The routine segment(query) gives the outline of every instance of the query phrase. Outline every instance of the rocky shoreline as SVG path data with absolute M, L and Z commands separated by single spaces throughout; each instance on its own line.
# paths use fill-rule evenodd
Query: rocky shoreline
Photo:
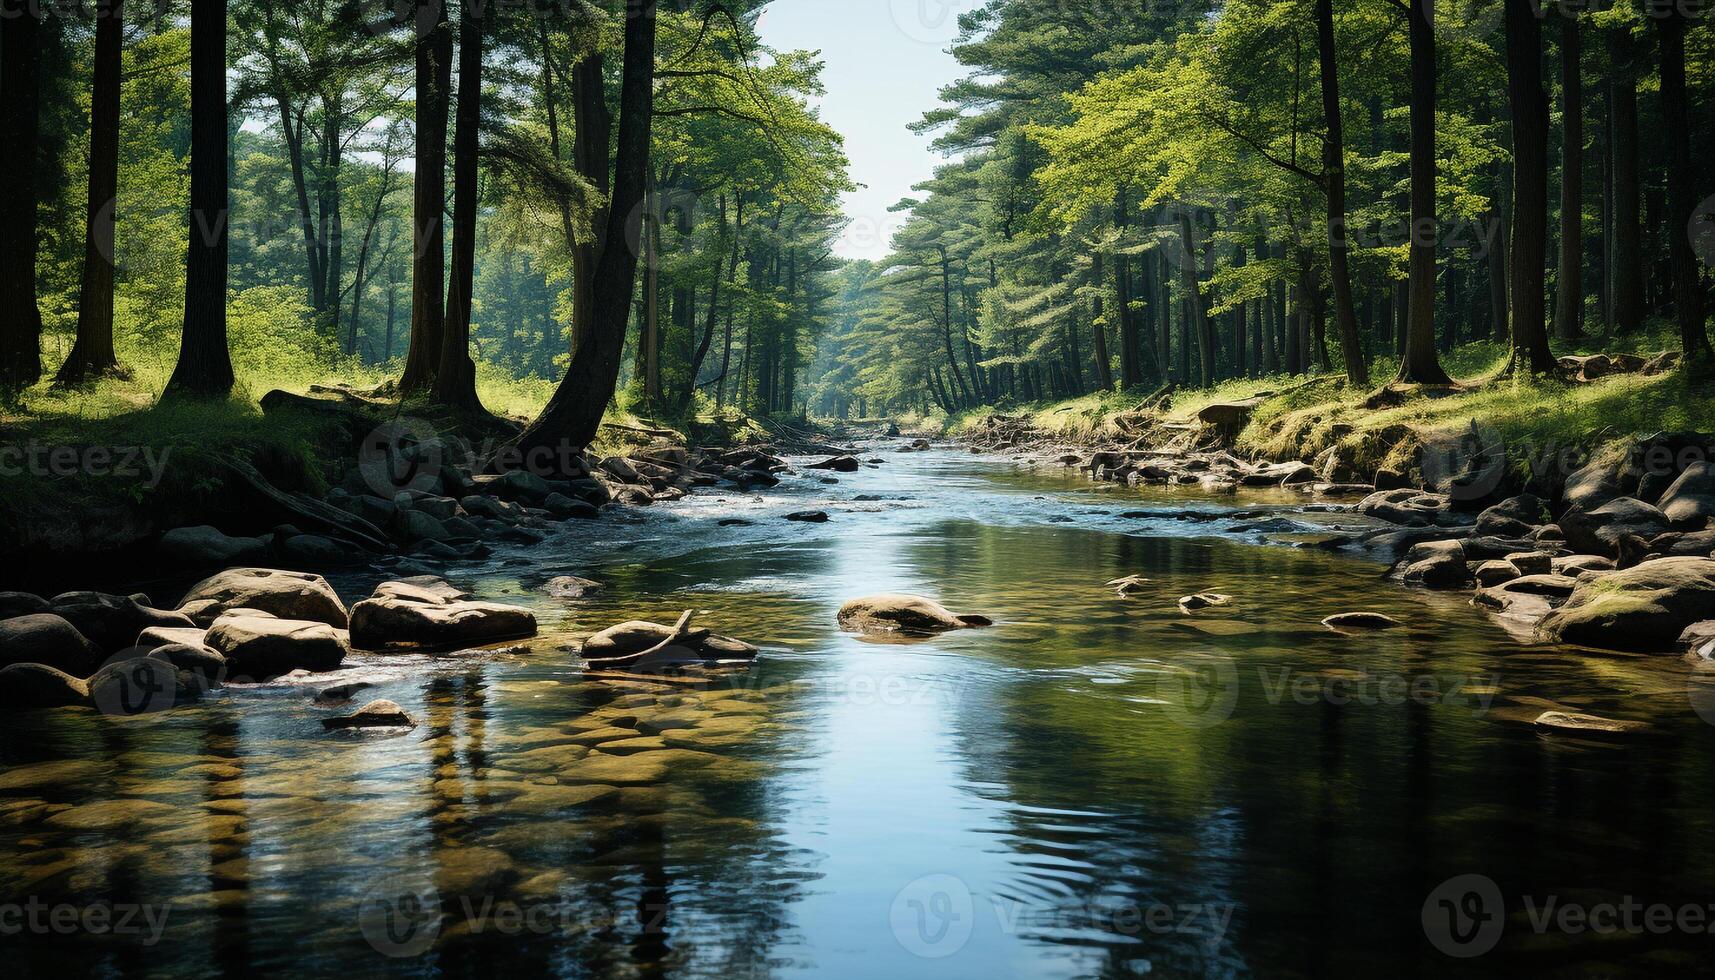
M 1715 465 L 1715 436 L 1669 431 L 1636 438 L 1567 472 L 1534 472 L 1519 487 L 1504 463 L 1475 454 L 1437 486 L 1424 486 L 1410 475 L 1383 470 L 1371 483 L 1335 482 L 1308 462 L 1247 461 L 1224 448 L 1250 406 L 1233 404 L 1204 410 L 1199 425 L 1174 431 L 1166 444 L 1151 448 L 1142 438 L 1120 446 L 1109 439 L 1071 445 L 1005 416 L 988 419 L 966 441 L 973 452 L 1007 454 L 1025 465 L 1078 469 L 1094 480 L 1137 486 L 1186 487 L 1210 494 L 1236 494 L 1241 488 L 1288 490 L 1320 502 L 1313 507 L 1349 510 L 1377 525 L 1371 530 L 1323 536 L 1313 546 L 1337 550 L 1356 549 L 1394 558 L 1385 575 L 1406 585 L 1443 590 L 1470 590 L 1473 604 L 1492 613 L 1517 637 L 1608 652 L 1683 655 L 1699 662 L 1715 659 Z

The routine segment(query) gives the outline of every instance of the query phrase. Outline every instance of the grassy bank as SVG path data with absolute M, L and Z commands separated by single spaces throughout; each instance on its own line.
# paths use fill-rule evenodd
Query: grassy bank
M 1367 479 L 1381 466 L 1409 471 L 1422 444 L 1480 427 L 1486 437 L 1499 437 L 1516 469 L 1543 452 L 1564 448 L 1595 449 L 1629 436 L 1663 430 L 1715 431 L 1715 401 L 1708 390 L 1692 387 L 1678 370 L 1657 376 L 1617 375 L 1586 383 L 1558 380 L 1528 380 L 1502 374 L 1509 354 L 1500 344 L 1477 344 L 1457 349 L 1445 362 L 1459 383 L 1452 391 L 1404 391 L 1399 404 L 1369 409 L 1364 403 L 1374 390 L 1352 390 L 1340 376 L 1264 378 L 1230 381 L 1212 389 L 1176 392 L 1160 416 L 1164 422 L 1192 422 L 1207 405 L 1265 396 L 1234 444 L 1242 453 L 1276 460 L 1297 459 L 1312 461 L 1333 450 L 1352 478 Z M 919 422 L 957 437 L 994 413 L 1026 416 L 1035 428 L 1054 439 L 1079 444 L 1122 435 L 1115 418 L 1138 408 L 1139 395 L 1104 393 L 1056 403 L 997 408 L 987 407 Z M 1657 353 L 1675 345 L 1658 332 L 1620 343 L 1586 345 L 1576 353 L 1621 352 Z M 1375 377 L 1390 378 L 1396 367 L 1384 361 L 1376 366 Z

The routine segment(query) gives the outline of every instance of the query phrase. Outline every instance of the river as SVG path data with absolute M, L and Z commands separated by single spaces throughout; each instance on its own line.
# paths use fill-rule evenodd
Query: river
M 199 704 L 131 720 L 74 710 L 0 720 L 0 941 L 14 969 L 95 975 L 213 976 L 241 972 L 404 976 L 1261 977 L 1363 976 L 1674 975 L 1709 970 L 1710 935 L 1690 929 L 1578 930 L 1564 909 L 1707 908 L 1714 897 L 1715 735 L 1678 659 L 1616 658 L 1529 644 L 1456 595 L 1410 590 L 1380 580 L 1381 564 L 1174 514 L 1265 509 L 1314 526 L 1359 521 L 1278 492 L 1223 498 L 1121 488 L 948 450 L 908 455 L 887 450 L 885 464 L 829 482 L 805 469 L 765 497 L 713 493 L 566 529 L 540 546 L 512 546 L 452 579 L 484 598 L 533 606 L 544 637 L 515 650 L 458 658 L 357 656 L 333 679 L 219 691 Z M 637 617 L 670 622 L 685 608 L 703 625 L 762 646 L 758 663 L 711 679 L 588 677 L 564 639 Z M 919 592 L 998 624 L 908 645 L 842 635 L 834 616 L 843 600 L 879 591 Z M 361 680 L 423 721 L 407 736 L 324 734 L 316 689 Z M 1613 740 L 1542 734 L 1528 722 L 1551 706 L 1650 723 L 1649 731 Z M 1319 620 L 1356 609 L 1387 612 L 1404 628 L 1343 636 Z M 600 595 L 569 602 L 545 598 L 541 583 L 566 573 L 604 582 Z M 1176 600 L 1197 591 L 1230 594 L 1231 605 L 1185 614 Z M 352 602 L 380 578 L 370 573 L 332 579 Z M 783 514 L 813 508 L 832 514 L 824 526 L 785 522 Z M 1151 581 L 1123 598 L 1104 583 L 1132 574 Z M 107 928 L 88 922 L 91 907 L 112 912 Z

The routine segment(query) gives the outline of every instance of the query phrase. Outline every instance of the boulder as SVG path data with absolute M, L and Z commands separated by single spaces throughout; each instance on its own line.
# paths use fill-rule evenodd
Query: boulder
M 1476 531 L 1477 535 L 1507 537 L 1527 537 L 1548 519 L 1546 507 L 1539 498 L 1528 494 L 1511 498 L 1485 510 L 1479 515 Z
M 43 664 L 77 677 L 88 677 L 106 658 L 104 651 L 81 634 L 70 622 L 55 614 L 45 613 L 22 616 L 0 621 L 0 665 L 23 663 Z
M 26 710 L 88 705 L 89 691 L 86 682 L 65 672 L 40 663 L 13 663 L 0 669 L 0 708 L 12 710 Z
M 1113 588 L 1121 595 L 1132 595 L 1149 590 L 1149 579 L 1134 575 L 1108 582 L 1108 587 Z
M 1640 537 L 1647 542 L 1670 530 L 1670 522 L 1662 511 L 1640 500 L 1630 497 L 1618 497 L 1600 506 L 1587 510 L 1579 506 L 1572 507 L 1560 518 L 1559 525 L 1565 533 L 1568 546 L 1576 551 L 1611 556 L 1619 555 L 1621 540 L 1628 536 Z
M 1482 563 L 1475 569 L 1474 576 L 1479 586 L 1486 588 L 1495 586 L 1522 577 L 1522 571 L 1509 561 L 1501 560 L 1490 560 Z
M 232 537 L 211 526 L 197 526 L 170 530 L 164 533 L 158 545 L 158 552 L 168 561 L 188 567 L 221 566 L 258 560 L 267 557 L 269 542 L 268 538 Z
M 166 646 L 180 644 L 206 648 L 205 640 L 206 628 L 193 626 L 188 628 L 166 627 L 149 627 L 139 633 L 133 645 L 134 649 L 146 652 Z
M 401 509 L 397 512 L 392 523 L 391 528 L 398 538 L 407 542 L 427 541 L 446 542 L 454 537 L 441 521 L 421 511 Z
M 543 504 L 544 508 L 557 518 L 566 520 L 573 519 L 596 519 L 600 514 L 595 506 L 583 500 L 573 498 L 557 492 L 546 498 Z
M 1383 630 L 1397 628 L 1403 626 L 1402 622 L 1383 614 L 1371 612 L 1355 612 L 1334 615 L 1322 620 L 1322 625 L 1337 630 Z
M 1528 552 L 1516 552 L 1506 555 L 1504 559 L 1512 565 L 1523 575 L 1546 575 L 1554 573 L 1554 556 L 1545 552 L 1532 551 Z
M 1422 542 L 1412 547 L 1401 563 L 1404 567 L 1405 582 L 1436 588 L 1464 586 L 1470 582 L 1472 575 L 1462 542 L 1454 540 Z
M 344 499 L 336 503 L 332 495 L 328 498 L 329 502 L 377 527 L 388 527 L 394 519 L 399 508 L 394 502 L 372 494 L 364 494 L 349 495 Z
M 1602 573 L 1611 572 L 1616 569 L 1615 562 L 1610 558 L 1593 555 L 1568 555 L 1555 558 L 1552 563 L 1552 573 L 1576 579 L 1586 573 Z
M 223 682 L 230 668 L 225 657 L 211 648 L 199 643 L 195 644 L 168 644 L 149 651 L 147 657 L 168 662 L 181 671 L 188 671 L 210 684 Z
M 207 626 L 227 610 L 244 609 L 265 612 L 281 618 L 320 622 L 336 628 L 345 628 L 348 624 L 347 610 L 326 580 L 315 574 L 257 568 L 238 568 L 222 572 L 193 586 L 180 603 L 179 610 L 198 624 Z
M 536 635 L 537 625 L 534 615 L 525 608 L 468 600 L 466 594 L 440 579 L 423 578 L 381 584 L 370 598 L 354 606 L 351 616 L 351 640 L 360 649 L 423 648 L 441 649 L 480 646 Z
M 1562 503 L 1569 508 L 1590 511 L 1627 494 L 1628 490 L 1623 487 L 1617 463 L 1594 461 L 1569 475 L 1562 491 Z
M 838 612 L 838 623 L 845 631 L 873 634 L 901 633 L 910 634 L 931 634 L 959 629 L 987 627 L 994 624 L 987 617 L 954 614 L 935 601 L 921 597 L 903 594 L 880 594 L 849 601 Z
M 1525 575 L 1508 581 L 1499 586 L 1500 590 L 1513 595 L 1534 595 L 1556 600 L 1568 598 L 1576 589 L 1578 580 L 1562 575 L 1547 574 L 1543 575 Z
M 574 576 L 559 576 L 544 584 L 544 591 L 548 596 L 558 599 L 577 599 L 600 591 L 602 587 L 598 582 Z
M 1708 557 L 1715 552 L 1715 529 L 1678 534 L 1673 532 L 1650 541 L 1650 550 L 1665 557 Z
M 1560 642 L 1608 649 L 1644 652 L 1672 651 L 1680 635 L 1691 624 L 1715 617 L 1715 560 L 1704 558 L 1664 558 L 1596 577 L 1580 578 L 1566 605 L 1549 615 L 1540 626 L 1544 635 Z
M 526 503 L 538 503 L 546 498 L 553 492 L 553 488 L 543 478 L 525 470 L 512 470 L 491 481 L 486 488 L 492 494 L 510 501 Z
M 136 598 L 92 592 L 70 592 L 51 599 L 52 612 L 69 622 L 88 639 L 105 650 L 116 651 L 134 645 L 140 632 L 150 627 L 171 628 L 195 628 L 195 624 L 184 614 L 151 608 L 140 603 Z
M 206 644 L 226 658 L 229 672 L 234 679 L 267 680 L 298 670 L 324 672 L 336 669 L 350 650 L 345 633 L 323 622 L 286 619 L 254 615 L 244 609 L 228 613 L 215 622 L 207 634 Z
M 458 501 L 454 499 L 411 490 L 404 490 L 395 496 L 394 503 L 398 509 L 411 509 L 427 514 L 439 521 L 446 521 L 458 515 L 460 508 Z
M 20 592 L 0 592 L 0 621 L 21 616 L 51 612 L 51 607 L 47 600 L 32 594 Z
M 1449 499 L 1444 495 L 1407 488 L 1395 490 L 1376 492 L 1364 498 L 1357 507 L 1361 514 L 1404 526 L 1426 526 L 1441 523 L 1449 507 Z
M 1682 632 L 1677 641 L 1678 648 L 1686 650 L 1690 654 L 1704 660 L 1715 659 L 1715 620 L 1703 620 L 1687 626 Z
M 831 519 L 827 513 L 819 511 L 794 512 L 785 516 L 785 520 L 803 523 L 827 523 Z
M 836 456 L 808 466 L 811 469 L 828 470 L 836 472 L 849 473 L 858 472 L 861 466 L 860 462 L 854 457 L 847 455 Z
M 325 730 L 340 730 L 366 728 L 414 728 L 417 724 L 416 720 L 400 706 L 389 700 L 379 699 L 367 703 L 351 715 L 321 720 Z
M 675 635 L 672 627 L 649 622 L 634 621 L 620 624 L 599 632 L 584 642 L 580 655 L 592 662 L 620 660 L 634 657 L 655 647 Z M 760 653 L 756 647 L 733 638 L 696 630 L 687 635 L 681 645 L 695 657 L 705 660 L 752 660 Z
M 1660 511 L 1675 528 L 1694 531 L 1704 530 L 1715 516 L 1715 468 L 1703 460 L 1690 464 L 1663 494 L 1657 506 Z
M 194 672 L 180 669 L 169 659 L 152 655 L 114 661 L 104 666 L 89 679 L 87 687 L 91 704 L 104 715 L 131 716 L 155 713 L 192 702 L 206 691 L 206 681 Z
M 353 545 L 320 535 L 301 534 L 284 539 L 279 546 L 279 556 L 285 562 L 315 567 L 338 567 L 367 563 L 367 557 L 363 550 Z

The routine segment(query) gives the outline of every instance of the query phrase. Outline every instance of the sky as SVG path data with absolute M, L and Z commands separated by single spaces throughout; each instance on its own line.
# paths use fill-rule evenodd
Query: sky
M 844 199 L 849 224 L 834 252 L 844 258 L 881 259 L 888 254 L 891 231 L 905 215 L 888 213 L 888 207 L 911 194 L 911 186 L 928 178 L 942 158 L 928 148 L 931 139 L 910 133 L 906 127 L 936 105 L 940 88 L 965 73 L 946 50 L 957 33 L 957 16 L 978 5 L 977 0 L 774 0 L 763 14 L 758 30 L 764 43 L 778 50 L 820 50 L 827 67 L 823 78 L 827 91 L 820 104 L 823 120 L 844 136 L 854 182 L 864 186 Z

